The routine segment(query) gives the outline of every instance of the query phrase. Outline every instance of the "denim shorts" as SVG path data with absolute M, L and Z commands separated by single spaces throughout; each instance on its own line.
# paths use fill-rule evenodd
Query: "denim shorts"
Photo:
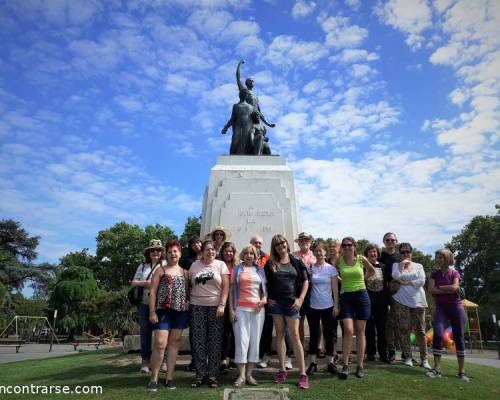
M 166 330 L 177 329 L 181 330 L 187 328 L 189 324 L 189 311 L 178 311 L 170 309 L 161 309 L 157 310 L 158 322 L 152 325 L 154 330 Z
M 342 319 L 365 320 L 369 320 L 371 315 L 371 304 L 367 289 L 357 291 L 353 292 L 345 292 L 340 295 L 340 318 Z
M 294 311 L 289 307 L 284 306 L 277 303 L 275 303 L 275 305 L 269 308 L 269 314 L 272 315 L 289 317 L 295 319 L 300 319 L 300 315 L 299 311 Z

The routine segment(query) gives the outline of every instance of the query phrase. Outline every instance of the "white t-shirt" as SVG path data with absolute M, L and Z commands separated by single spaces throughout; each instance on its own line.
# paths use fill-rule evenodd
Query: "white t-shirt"
M 138 267 L 135 274 L 133 278 L 133 280 L 145 280 L 147 279 L 150 283 L 151 281 L 154 273 L 150 274 L 151 270 L 151 264 L 147 263 L 141 263 Z M 146 304 L 149 305 L 149 292 L 150 292 L 149 288 L 144 287 L 143 290 L 142 304 Z M 166 260 L 162 260 L 162 265 L 166 265 Z M 149 280 L 148 278 L 149 275 Z
M 394 263 L 392 267 L 392 278 L 411 283 L 407 285 L 401 285 L 398 291 L 393 296 L 394 300 L 401 304 L 410 308 L 427 308 L 427 303 L 425 293 L 423 288 L 426 278 L 422 264 L 411 262 L 409 268 L 402 271 L 399 268 L 399 263 Z
M 314 309 L 325 309 L 333 306 L 334 304 L 332 293 L 331 279 L 338 275 L 336 268 L 326 262 L 324 265 L 320 266 L 313 264 L 311 270 L 312 273 L 310 281 L 311 288 L 310 297 L 310 307 Z

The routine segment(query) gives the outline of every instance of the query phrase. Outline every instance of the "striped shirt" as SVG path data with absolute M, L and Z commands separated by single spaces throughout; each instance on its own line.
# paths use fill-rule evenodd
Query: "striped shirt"
M 257 304 L 260 300 L 260 291 L 261 279 L 257 272 L 255 268 L 252 267 L 248 268 L 248 267 L 239 273 L 239 291 L 238 302 L 237 307 L 249 308 L 253 310 L 257 307 Z

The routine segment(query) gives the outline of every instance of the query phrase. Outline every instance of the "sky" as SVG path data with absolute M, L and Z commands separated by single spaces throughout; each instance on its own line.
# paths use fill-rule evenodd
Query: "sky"
M 234 75 L 239 59 L 245 59 L 241 78 L 252 77 L 264 116 L 277 127 L 268 131 L 272 153 L 285 156 L 294 172 L 302 228 L 316 237 L 362 237 L 380 244 L 384 233 L 391 230 L 423 251 L 432 252 L 457 234 L 476 215 L 495 214 L 495 203 L 500 203 L 500 1 L 492 0 L 287 1 L 283 0 L 126 0 L 0 0 L 0 218 L 13 218 L 32 234 L 41 236 L 38 260 L 54 262 L 68 252 L 89 248 L 94 251 L 97 232 L 122 221 L 143 226 L 160 222 L 181 235 L 187 217 L 201 215 L 202 199 L 210 171 L 219 156 L 228 153 L 230 136 L 220 133 L 239 97 Z

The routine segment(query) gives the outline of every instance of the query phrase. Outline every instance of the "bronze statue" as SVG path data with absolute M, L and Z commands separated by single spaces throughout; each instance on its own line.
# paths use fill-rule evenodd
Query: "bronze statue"
M 240 60 L 236 73 L 236 77 L 239 90 L 239 103 L 233 105 L 231 117 L 220 133 L 225 134 L 228 128 L 232 126 L 233 133 L 231 142 L 230 151 L 230 155 L 270 155 L 271 153 L 268 143 L 269 139 L 266 136 L 266 128 L 261 122 L 274 129 L 275 125 L 268 123 L 260 111 L 257 97 L 252 91 L 255 82 L 250 78 L 245 81 L 246 87 L 244 87 L 240 79 L 240 68 L 245 60 Z
M 249 93 L 247 97 L 247 102 L 253 106 L 258 111 L 260 115 L 260 119 L 269 127 L 274 128 L 276 124 L 268 123 L 265 118 L 262 114 L 258 101 L 258 97 L 252 92 L 254 86 L 254 82 L 252 78 L 247 78 L 245 81 L 246 88 L 244 87 L 240 77 L 240 71 L 241 65 L 245 63 L 245 62 L 242 58 L 238 64 L 236 72 L 236 79 L 238 87 L 240 92 L 243 90 L 247 89 Z
M 251 116 L 253 122 L 253 126 L 250 135 L 250 148 L 251 154 L 258 155 L 271 155 L 270 148 L 268 144 L 269 139 L 266 136 L 266 129 L 264 125 L 260 121 L 260 112 L 254 109 Z
M 233 132 L 230 149 L 230 155 L 243 155 L 250 154 L 250 135 L 253 128 L 253 122 L 251 118 L 251 115 L 254 109 L 246 100 L 247 96 L 247 90 L 241 90 L 239 93 L 240 102 L 233 105 L 232 113 L 231 117 L 220 133 L 225 134 L 230 126 L 232 126 Z

